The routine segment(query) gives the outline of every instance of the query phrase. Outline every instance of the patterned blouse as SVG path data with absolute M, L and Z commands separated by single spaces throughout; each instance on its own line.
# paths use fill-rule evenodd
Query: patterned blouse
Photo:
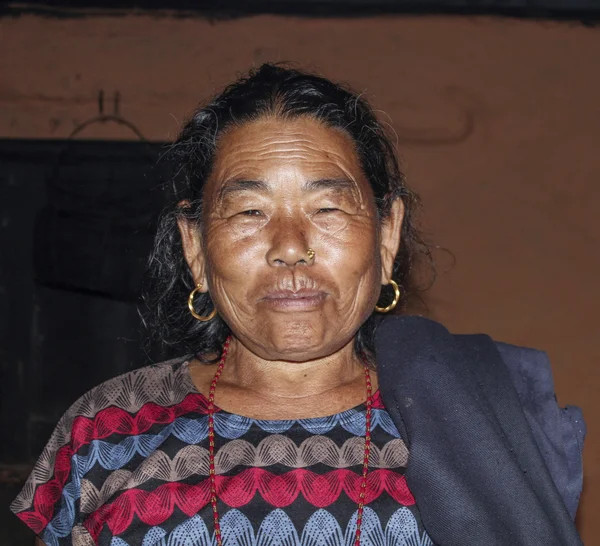
M 21 493 L 10 507 L 49 546 L 59 545 L 146 546 L 216 546 L 208 481 L 207 399 L 193 385 L 187 363 L 179 360 L 142 368 L 106 382 L 84 395 L 61 419 Z M 215 416 L 217 493 L 224 546 L 353 545 L 364 448 L 365 405 L 327 417 L 296 420 L 256 420 L 218 410 Z M 404 477 L 408 451 L 376 392 L 372 416 L 372 444 L 361 538 L 361 545 L 431 546 Z

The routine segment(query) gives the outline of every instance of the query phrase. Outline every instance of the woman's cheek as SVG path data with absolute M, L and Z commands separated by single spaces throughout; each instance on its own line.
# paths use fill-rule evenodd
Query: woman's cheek
M 341 213 L 334 213 L 330 214 L 326 214 L 318 215 L 312 219 L 316 228 L 324 233 L 325 235 L 332 236 L 344 235 L 344 231 L 348 229 L 349 223 L 349 219 Z
M 361 255 L 370 260 L 377 245 L 377 239 L 376 232 L 370 224 L 358 220 L 343 218 L 345 219 L 332 219 L 320 230 L 320 234 L 323 241 L 334 247 L 338 247 L 340 251 L 346 254 L 346 259 L 355 260 Z

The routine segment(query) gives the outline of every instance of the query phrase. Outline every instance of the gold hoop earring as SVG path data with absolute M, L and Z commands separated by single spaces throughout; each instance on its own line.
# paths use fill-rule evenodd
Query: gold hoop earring
M 216 316 L 217 313 L 216 306 L 213 310 L 209 315 L 205 316 L 200 315 L 196 313 L 193 306 L 194 298 L 196 294 L 202 287 L 202 283 L 199 283 L 191 292 L 188 298 L 188 307 L 193 317 L 198 320 L 204 322 L 208 322 Z
M 391 311 L 395 308 L 399 301 L 401 296 L 400 290 L 398 284 L 391 278 L 389 282 L 394 290 L 394 299 L 388 306 L 384 307 L 378 307 L 376 304 L 375 309 L 376 311 L 382 313 L 387 313 Z

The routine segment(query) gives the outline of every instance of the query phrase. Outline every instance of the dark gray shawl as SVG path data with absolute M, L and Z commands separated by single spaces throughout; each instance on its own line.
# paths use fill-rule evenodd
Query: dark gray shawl
M 581 451 L 585 428 L 578 408 L 559 409 L 554 398 L 551 372 L 545 355 L 538 351 L 495 343 L 485 335 L 452 335 L 440 324 L 418 317 L 391 317 L 383 320 L 377 329 L 376 348 L 379 381 L 382 398 L 410 451 L 406 480 L 416 500 L 427 532 L 438 546 L 573 546 L 582 544 L 572 520 L 581 489 Z

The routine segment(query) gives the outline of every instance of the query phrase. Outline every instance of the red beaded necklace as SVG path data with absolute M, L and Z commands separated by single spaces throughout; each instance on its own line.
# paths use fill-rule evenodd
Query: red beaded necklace
M 228 337 L 224 345 L 221 358 L 210 386 L 208 403 L 208 424 L 210 497 L 214 519 L 214 526 L 217 546 L 222 546 L 222 541 L 220 523 L 217 505 L 216 476 L 215 469 L 215 444 L 214 421 L 215 408 L 214 403 L 216 387 L 224 366 L 230 343 L 231 337 Z M 365 443 L 361 486 L 359 496 L 354 546 L 360 546 L 361 527 L 365 503 L 369 457 L 371 446 L 371 424 L 372 402 L 372 387 L 370 373 L 366 364 L 364 368 L 367 394 L 366 409 Z

